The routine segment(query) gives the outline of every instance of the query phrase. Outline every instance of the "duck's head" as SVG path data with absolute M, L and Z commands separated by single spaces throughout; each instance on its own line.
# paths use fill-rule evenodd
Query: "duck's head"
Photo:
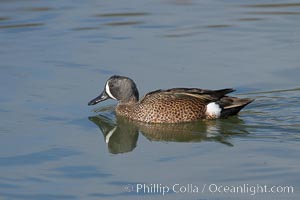
M 114 75 L 107 80 L 103 91 L 100 95 L 93 99 L 87 104 L 90 105 L 94 105 L 102 101 L 104 101 L 108 99 L 113 99 L 121 102 L 122 103 L 137 102 L 139 98 L 139 94 L 136 86 L 133 80 L 127 77 L 122 76 Z

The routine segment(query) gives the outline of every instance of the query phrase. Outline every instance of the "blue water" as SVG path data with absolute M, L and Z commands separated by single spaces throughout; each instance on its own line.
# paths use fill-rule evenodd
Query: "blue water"
M 300 139 L 300 65 L 300 25 L 300 1 L 242 1 L 230 0 L 196 1 L 190 0 L 122 1 L 51 1 L 15 0 L 11 1 L 0 1 L 0 192 L 0 200 L 24 199 L 186 199 L 299 199 L 300 177 L 299 145 Z M 89 108 L 86 103 L 102 91 L 107 78 L 114 74 L 126 75 L 135 80 L 141 95 L 153 90 L 176 87 L 197 87 L 211 89 L 218 89 L 230 87 L 238 90 L 232 95 L 257 99 L 236 117 L 184 125 L 161 127 L 150 127 L 133 124 L 116 118 L 113 110 L 116 102 L 108 101 Z M 249 192 L 222 192 L 225 186 L 233 188 L 240 186 L 246 188 Z M 171 189 L 174 185 L 194 188 L 194 192 L 177 192 Z M 264 185 L 270 190 L 263 192 L 259 191 L 254 194 L 252 189 Z M 154 189 L 155 183 L 161 188 L 171 188 L 166 194 Z M 270 192 L 271 186 L 275 186 L 280 192 Z M 137 189 L 144 184 L 149 188 L 144 189 Z M 290 191 L 283 191 L 285 186 L 290 186 Z M 221 191 L 213 191 L 215 185 Z

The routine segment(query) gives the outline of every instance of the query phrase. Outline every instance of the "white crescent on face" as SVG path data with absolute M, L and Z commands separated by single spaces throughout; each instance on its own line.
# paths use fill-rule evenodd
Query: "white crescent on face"
M 105 87 L 105 91 L 109 97 L 115 100 L 118 100 L 111 94 L 109 86 L 109 82 L 108 80 Z

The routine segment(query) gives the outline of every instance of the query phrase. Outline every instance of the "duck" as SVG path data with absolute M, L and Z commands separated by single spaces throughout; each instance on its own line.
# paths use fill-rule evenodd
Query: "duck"
M 230 88 L 214 90 L 195 88 L 173 88 L 165 90 L 161 89 L 149 92 L 143 98 L 139 99 L 139 93 L 135 82 L 129 77 L 117 75 L 113 75 L 106 81 L 103 92 L 98 96 L 88 102 L 88 105 L 94 105 L 108 99 L 112 99 L 118 101 L 115 111 L 116 115 L 127 118 L 131 120 L 148 123 L 178 123 L 191 122 L 201 120 L 224 118 L 235 115 L 247 105 L 254 101 L 254 99 L 248 98 L 239 98 L 226 95 L 236 90 Z

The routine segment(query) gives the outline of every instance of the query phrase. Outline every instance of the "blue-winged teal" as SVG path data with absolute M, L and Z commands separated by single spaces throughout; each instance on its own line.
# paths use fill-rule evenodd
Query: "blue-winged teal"
M 116 108 L 116 114 L 122 116 L 139 121 L 151 123 L 173 123 L 188 122 L 203 119 L 213 119 L 235 115 L 244 107 L 255 99 L 244 98 L 242 99 L 234 97 L 226 96 L 229 93 L 235 91 L 232 89 L 210 90 L 206 90 L 195 88 L 176 88 L 165 90 L 159 90 L 153 91 L 147 94 L 139 101 L 139 94 L 136 85 L 133 80 L 127 77 L 114 75 L 107 80 L 104 90 L 100 95 L 89 102 L 88 105 L 93 105 L 110 98 L 119 101 L 119 102 Z

